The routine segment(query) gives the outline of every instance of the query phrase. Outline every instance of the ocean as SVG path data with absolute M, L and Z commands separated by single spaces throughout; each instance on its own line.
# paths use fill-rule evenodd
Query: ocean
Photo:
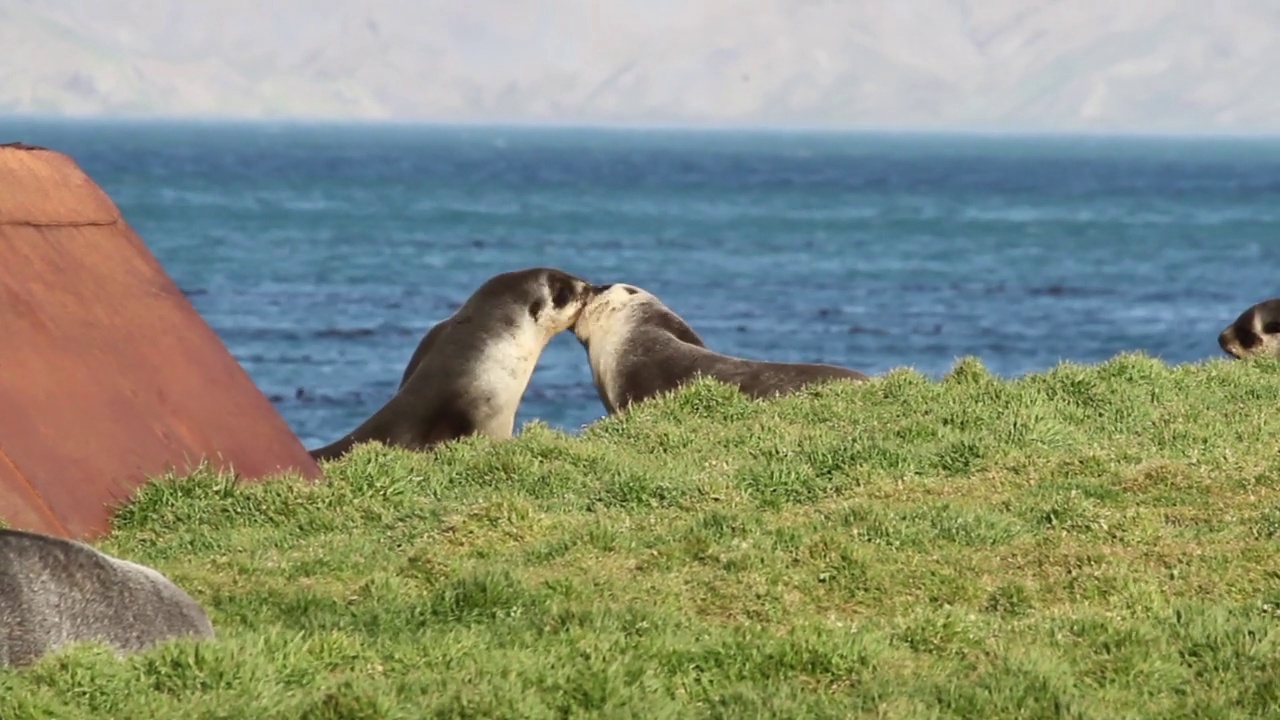
M 419 338 L 492 274 L 534 265 L 552 265 L 599 283 L 623 281 L 645 287 L 675 309 L 718 351 L 761 359 L 834 362 L 878 374 L 904 365 L 938 378 L 961 356 L 974 355 L 1002 377 L 1044 370 L 1062 361 L 1094 363 L 1126 351 L 1142 351 L 1174 364 L 1219 357 L 1216 333 L 1249 305 L 1280 292 L 1280 140 L 928 135 L 762 131 L 693 131 L 0 119 L 0 142 L 22 141 L 68 152 L 106 190 L 166 269 L 308 448 L 327 443 L 353 428 L 390 397 Z M 516 427 L 534 418 L 571 432 L 603 415 L 582 347 L 566 332 L 548 345 L 523 400 Z

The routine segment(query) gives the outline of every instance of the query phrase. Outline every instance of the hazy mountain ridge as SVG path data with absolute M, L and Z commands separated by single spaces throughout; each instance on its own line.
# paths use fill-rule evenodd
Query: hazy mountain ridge
M 750 4 L 725 0 L 591 0 L 459 2 L 390 0 L 278 0 L 266 5 L 246 0 L 113 0 L 10 0 L 0 6 L 0 112 L 353 118 L 796 123 L 817 125 L 982 126 L 1069 129 L 1280 131 L 1280 83 L 1266 81 L 1267 69 L 1280 67 L 1280 5 L 1266 0 L 937 0 L 751 0 Z

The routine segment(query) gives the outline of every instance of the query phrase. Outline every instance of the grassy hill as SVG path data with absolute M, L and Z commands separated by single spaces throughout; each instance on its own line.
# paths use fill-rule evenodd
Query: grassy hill
M 220 634 L 214 643 L 175 642 L 119 662 L 91 645 L 55 654 L 23 671 L 0 671 L 0 718 L 124 718 L 717 717 L 1212 718 L 1276 716 L 1280 711 L 1280 411 L 1280 362 L 1261 360 L 1170 367 L 1142 355 L 1124 355 L 1097 366 L 1068 365 L 1013 381 L 998 380 L 969 358 L 941 382 L 901 369 L 864 385 L 832 385 L 774 402 L 751 402 L 709 380 L 595 425 L 576 438 L 535 424 L 509 443 L 470 438 L 425 455 L 367 446 L 327 469 L 327 482 L 282 481 L 239 487 L 209 473 L 157 482 L 122 512 L 103 549 L 158 567 L 206 605 Z

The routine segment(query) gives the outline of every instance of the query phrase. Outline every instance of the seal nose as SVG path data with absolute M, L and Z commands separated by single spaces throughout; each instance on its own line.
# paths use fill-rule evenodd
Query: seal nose
M 1233 358 L 1240 359 L 1245 351 L 1250 347 L 1247 342 L 1241 340 L 1231 327 L 1221 333 L 1218 338 L 1218 343 L 1221 349 L 1229 356 Z

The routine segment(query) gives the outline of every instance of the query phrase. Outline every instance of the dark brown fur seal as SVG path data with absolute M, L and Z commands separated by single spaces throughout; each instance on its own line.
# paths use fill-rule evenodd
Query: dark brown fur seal
M 1248 308 L 1230 325 L 1220 332 L 1218 342 L 1223 351 L 1236 358 L 1261 355 L 1280 356 L 1280 298 L 1273 298 L 1258 303 Z
M 605 407 L 611 415 L 633 403 L 673 390 L 700 374 L 734 386 L 751 398 L 758 399 L 791 393 L 814 383 L 836 380 L 862 381 L 869 377 L 859 371 L 828 364 L 759 361 L 730 356 L 711 350 L 686 322 L 649 292 L 629 284 L 615 284 L 594 289 L 593 296 L 574 325 L 574 333 L 586 350 L 595 385 Z
M 455 313 L 432 328 L 415 349 L 396 394 L 372 416 L 343 438 L 309 453 L 317 460 L 329 460 L 342 456 L 356 444 L 376 440 L 391 446 L 420 450 L 470 434 L 482 434 L 497 438 L 509 438 L 513 435 L 516 411 L 541 353 L 552 336 L 571 327 L 591 295 L 590 285 L 583 279 L 554 268 L 538 267 L 498 274 L 481 285 Z

